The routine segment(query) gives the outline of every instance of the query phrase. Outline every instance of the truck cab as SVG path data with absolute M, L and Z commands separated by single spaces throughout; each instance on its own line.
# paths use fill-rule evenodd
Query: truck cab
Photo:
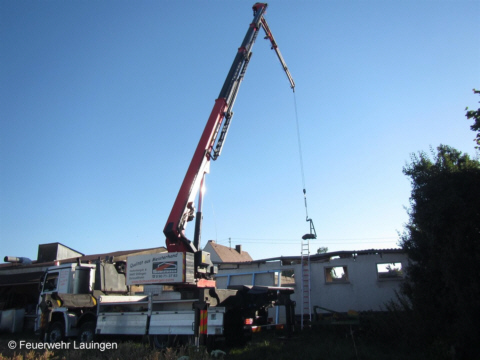
M 87 264 L 82 264 L 82 270 L 79 270 L 76 277 L 76 269 L 78 265 L 74 263 L 68 263 L 48 268 L 41 279 L 40 288 L 40 295 L 49 293 L 50 294 L 54 292 L 61 293 L 75 293 L 75 280 L 79 283 L 81 279 L 79 279 L 81 272 L 94 272 L 95 268 L 95 265 Z M 88 276 L 88 285 L 84 283 L 84 286 L 88 286 L 89 291 L 93 291 L 93 276 Z M 77 291 L 78 287 L 80 284 L 77 285 Z
M 89 338 L 93 338 L 95 328 L 98 298 L 102 295 L 109 294 L 126 294 L 128 290 L 125 281 L 124 266 L 116 266 L 111 263 L 99 261 L 95 264 L 87 264 L 73 263 L 61 264 L 48 268 L 42 277 L 40 283 L 40 293 L 37 308 L 37 317 L 35 323 L 35 332 L 40 335 L 44 340 L 52 342 L 60 341 L 65 338 L 81 336 L 85 330 L 89 334 Z

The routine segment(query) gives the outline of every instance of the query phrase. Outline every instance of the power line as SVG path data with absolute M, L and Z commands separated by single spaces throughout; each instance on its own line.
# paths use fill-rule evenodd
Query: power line
M 363 242 L 377 243 L 390 242 L 393 240 L 398 240 L 398 237 L 368 237 L 366 238 L 318 238 L 312 241 L 315 242 L 320 242 L 324 243 L 329 242 L 333 242 L 336 244 L 354 243 Z M 287 244 L 291 243 L 294 244 L 298 243 L 298 238 L 286 238 L 282 239 L 278 238 L 240 238 L 232 237 L 217 241 L 217 243 L 224 243 L 233 241 L 241 241 L 247 243 L 266 243 Z

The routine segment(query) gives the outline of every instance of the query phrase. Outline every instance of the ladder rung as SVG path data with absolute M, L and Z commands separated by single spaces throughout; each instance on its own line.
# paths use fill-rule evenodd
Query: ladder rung
M 311 293 L 310 284 L 310 260 L 309 241 L 305 242 L 302 242 L 301 253 L 301 258 L 302 292 L 303 299 L 302 300 L 303 305 L 302 306 L 302 328 L 303 324 L 304 316 L 311 319 L 310 301 L 311 296 L 310 291 Z

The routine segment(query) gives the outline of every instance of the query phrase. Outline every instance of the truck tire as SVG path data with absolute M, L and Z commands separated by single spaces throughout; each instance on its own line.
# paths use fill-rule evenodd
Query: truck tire
M 79 343 L 85 343 L 94 341 L 95 335 L 95 323 L 91 321 L 86 321 L 88 322 L 83 323 L 80 327 L 78 338 Z
M 51 343 L 61 342 L 64 338 L 65 334 L 64 324 L 60 321 L 56 321 L 50 325 L 47 334 L 47 341 Z
M 180 344 L 183 346 L 188 346 L 186 347 L 194 346 L 195 344 L 195 337 L 192 335 L 184 335 L 180 337 Z
M 169 347 L 188 346 L 192 346 L 195 344 L 195 340 L 194 336 L 184 335 L 149 335 L 149 339 L 151 346 L 155 349 L 163 350 Z
M 172 346 L 174 342 L 171 336 L 167 335 L 150 335 L 150 343 L 151 345 L 154 349 L 163 350 L 167 348 Z

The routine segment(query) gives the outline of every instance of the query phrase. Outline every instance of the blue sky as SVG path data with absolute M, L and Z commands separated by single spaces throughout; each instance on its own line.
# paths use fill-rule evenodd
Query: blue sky
M 163 228 L 198 140 L 252 16 L 251 1 L 19 1 L 0 1 L 0 255 L 36 257 L 38 244 L 58 241 L 85 254 L 164 246 Z M 296 98 L 309 211 L 319 237 L 310 244 L 312 253 L 322 245 L 332 251 L 395 247 L 407 218 L 411 182 L 401 172 L 412 154 L 444 143 L 475 156 L 473 134 L 465 117 L 465 107 L 478 108 L 478 99 L 471 90 L 480 87 L 480 1 L 270 1 L 266 17 L 296 84 Z M 261 35 L 252 49 L 254 53 L 235 105 L 232 125 L 221 157 L 211 165 L 204 205 L 203 245 L 211 238 L 222 244 L 241 244 L 255 259 L 301 254 L 300 238 L 307 232 L 296 130 L 294 97 L 276 56 Z M 194 224 L 190 224 L 187 233 L 191 237 Z

